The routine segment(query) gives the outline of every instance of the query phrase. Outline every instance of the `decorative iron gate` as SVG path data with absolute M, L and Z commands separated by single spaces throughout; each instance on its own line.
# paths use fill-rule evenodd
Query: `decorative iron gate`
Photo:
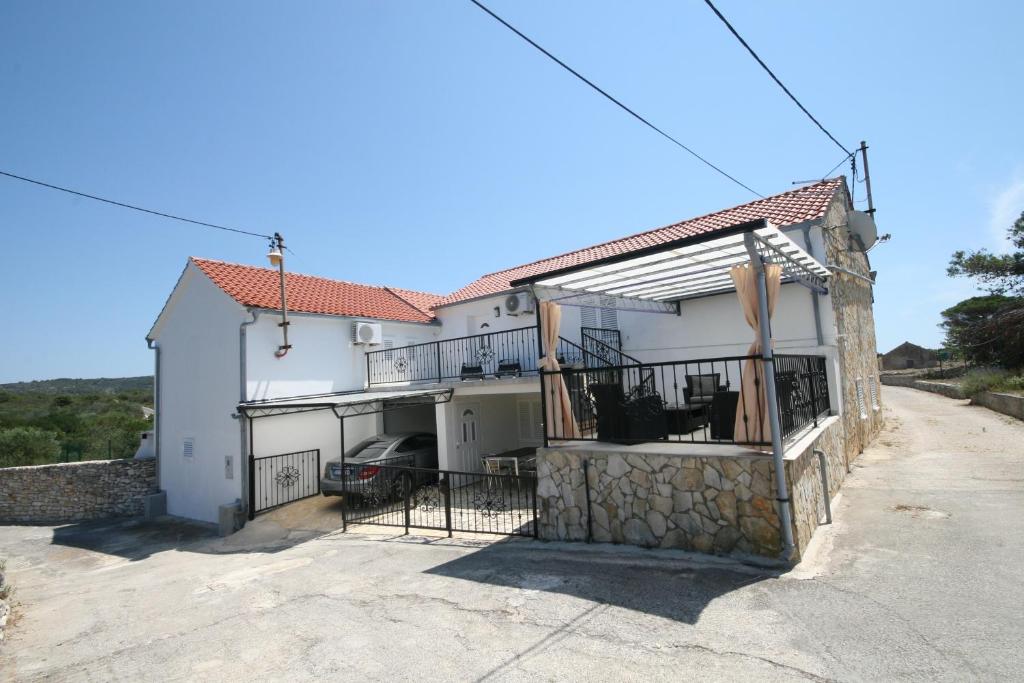
M 537 537 L 536 477 L 531 474 L 490 474 L 441 470 L 391 465 L 362 464 L 345 466 L 342 476 L 344 524 L 364 524 L 403 527 L 407 534 L 409 529 L 430 529 L 446 531 L 450 537 L 453 531 L 518 536 Z
M 265 511 L 290 502 L 320 494 L 320 449 L 289 453 L 259 457 L 250 457 L 249 477 L 250 519 L 256 513 Z

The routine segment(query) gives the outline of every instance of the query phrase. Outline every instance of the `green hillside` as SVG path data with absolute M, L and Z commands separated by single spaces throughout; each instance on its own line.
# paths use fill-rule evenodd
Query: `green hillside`
M 143 414 L 143 406 L 152 407 L 152 377 L 133 377 L 129 378 L 59 379 L 0 385 L 0 467 L 82 460 L 132 457 L 138 447 L 140 433 L 152 428 L 152 421 Z
M 22 394 L 26 393 L 61 394 L 77 395 L 82 394 L 114 394 L 123 392 L 140 391 L 153 392 L 153 376 L 141 376 L 139 377 L 113 378 L 79 379 L 63 378 L 4 384 L 0 384 L 0 392 L 6 392 Z

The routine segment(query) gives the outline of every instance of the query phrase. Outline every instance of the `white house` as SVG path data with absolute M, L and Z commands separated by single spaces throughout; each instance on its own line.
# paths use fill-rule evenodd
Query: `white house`
M 545 440 L 544 411 L 552 406 L 537 377 L 545 330 L 538 331 L 537 301 L 559 302 L 562 314 L 557 354 L 583 436 L 600 440 L 601 423 L 585 385 L 573 385 L 575 371 L 614 367 L 627 384 L 632 375 L 674 420 L 696 420 L 707 442 L 733 441 L 732 436 L 708 437 L 708 410 L 685 412 L 696 403 L 689 383 L 714 374 L 715 393 L 734 395 L 754 331 L 749 327 L 727 269 L 750 258 L 744 240 L 783 265 L 782 285 L 770 320 L 775 353 L 819 360 L 824 389 L 802 410 L 843 416 L 847 451 L 859 452 L 878 426 L 861 408 L 875 384 L 875 351 L 868 261 L 849 229 L 852 208 L 844 178 L 836 178 L 704 216 L 487 275 L 446 296 L 287 274 L 290 348 L 282 358 L 274 353 L 282 343 L 277 271 L 191 258 L 147 338 L 157 354 L 157 450 L 169 514 L 217 522 L 219 506 L 236 502 L 251 509 L 259 458 L 319 448 L 320 466 L 369 434 L 411 430 L 437 432 L 440 469 L 477 471 L 482 455 L 541 445 Z M 374 324 L 365 343 L 354 335 L 361 322 Z M 811 417 L 790 417 L 793 431 Z M 565 438 L 547 426 L 548 438 Z M 618 278 L 629 267 L 630 280 Z

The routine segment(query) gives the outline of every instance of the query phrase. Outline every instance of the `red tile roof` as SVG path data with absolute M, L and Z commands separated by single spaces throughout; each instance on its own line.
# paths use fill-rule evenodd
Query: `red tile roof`
M 434 318 L 428 307 L 442 298 L 438 295 L 406 290 L 366 285 L 286 272 L 287 299 L 289 311 L 422 323 L 432 322 Z M 219 287 L 242 306 L 271 309 L 280 308 L 279 275 L 277 270 L 192 257 L 191 261 Z
M 387 287 L 387 289 L 429 316 L 433 317 L 432 307 L 438 304 L 445 297 L 442 295 L 434 294 L 393 287 Z
M 778 228 L 820 218 L 824 215 L 836 192 L 845 187 L 845 177 L 838 177 L 721 211 L 582 249 L 487 275 L 443 298 L 438 305 L 450 304 L 510 290 L 513 281 L 633 251 L 687 237 L 710 233 L 752 220 L 766 219 Z

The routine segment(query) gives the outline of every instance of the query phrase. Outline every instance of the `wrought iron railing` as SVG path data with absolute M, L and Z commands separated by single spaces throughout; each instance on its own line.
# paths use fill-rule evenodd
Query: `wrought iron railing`
M 698 443 L 770 445 L 771 436 L 767 407 L 763 400 L 740 401 L 740 389 L 745 383 L 748 390 L 762 392 L 765 364 L 761 356 L 736 356 L 694 360 L 628 364 L 598 368 L 567 368 L 558 373 L 542 373 L 542 391 L 550 415 L 561 415 L 565 400 L 554 379 L 560 377 L 565 386 L 574 421 L 559 420 L 545 427 L 546 440 L 584 440 L 629 443 L 668 441 Z M 788 440 L 829 412 L 829 401 L 824 358 L 811 356 L 776 356 L 779 361 L 777 371 L 778 402 L 784 438 Z
M 450 537 L 453 531 L 535 537 L 537 533 L 536 475 L 532 474 L 493 474 L 421 468 L 397 464 L 392 460 L 347 464 L 341 477 L 343 494 L 343 518 L 346 529 L 349 524 L 363 524 L 404 527 L 407 534 L 410 529 L 430 529 L 446 531 Z
M 581 327 L 581 338 L 589 337 L 597 340 L 606 345 L 621 351 L 622 345 L 621 334 L 619 329 L 590 327 Z
M 830 410 L 826 359 L 822 356 L 775 354 L 774 359 L 776 390 L 783 436 L 784 440 L 790 440 L 808 427 L 817 427 L 819 419 L 829 414 Z
M 535 326 L 526 327 L 368 352 L 366 356 L 366 373 L 368 386 L 391 384 L 410 384 L 451 380 L 464 380 L 513 377 L 537 373 L 540 354 Z M 588 350 L 564 338 L 560 338 L 556 351 L 560 365 L 572 366 L 589 361 Z M 595 361 L 597 366 L 608 365 L 606 361 Z

